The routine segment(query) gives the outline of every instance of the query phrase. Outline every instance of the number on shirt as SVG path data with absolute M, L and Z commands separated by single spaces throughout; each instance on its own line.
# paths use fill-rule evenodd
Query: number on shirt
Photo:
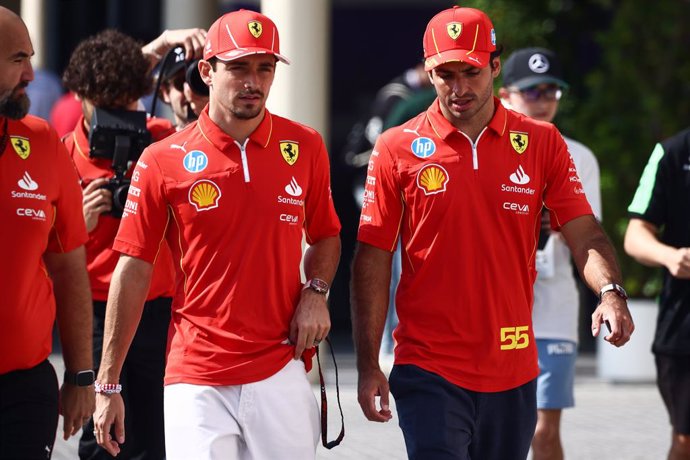
M 529 336 L 527 332 L 530 326 L 519 326 L 517 327 L 507 327 L 501 328 L 500 333 L 501 343 L 500 350 L 506 350 L 521 349 L 526 348 L 529 344 Z

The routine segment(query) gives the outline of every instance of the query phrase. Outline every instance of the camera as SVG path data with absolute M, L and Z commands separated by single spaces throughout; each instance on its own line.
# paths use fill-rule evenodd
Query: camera
M 114 217 L 121 218 L 126 204 L 129 187 L 131 180 L 125 176 L 131 164 L 138 160 L 142 152 L 151 142 L 151 135 L 146 126 L 147 116 L 145 112 L 95 108 L 92 116 L 89 137 L 90 150 L 88 155 L 92 158 L 101 158 L 112 159 L 112 169 L 114 174 L 103 187 L 112 192 L 113 203 L 110 214 Z

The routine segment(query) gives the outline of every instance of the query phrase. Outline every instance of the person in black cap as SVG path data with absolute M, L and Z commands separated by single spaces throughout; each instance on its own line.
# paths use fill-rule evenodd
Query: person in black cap
M 162 101 L 170 106 L 174 116 L 176 129 L 181 130 L 188 124 L 197 119 L 199 115 L 208 102 L 208 88 L 201 79 L 197 65 L 199 60 L 188 61 L 185 56 L 185 48 L 177 45 L 169 54 L 157 69 L 157 74 L 161 81 L 158 95 Z
M 538 275 L 534 285 L 533 326 L 538 351 L 539 375 L 537 382 L 537 398 L 538 418 L 532 445 L 533 459 L 538 460 L 563 460 L 563 450 L 560 438 L 560 422 L 562 409 L 574 406 L 574 379 L 578 332 L 579 295 L 571 263 L 570 250 L 559 232 L 552 231 L 549 222 L 549 211 L 544 208 L 537 261 Z M 568 85 L 563 79 L 560 62 L 557 55 L 549 50 L 541 48 L 526 48 L 517 50 L 507 58 L 503 67 L 503 86 L 498 90 L 503 105 L 539 121 L 552 122 L 558 110 L 560 98 Z M 585 145 L 563 136 L 573 160 L 584 191 L 595 216 L 601 221 L 601 205 L 599 181 L 599 167 L 595 156 Z

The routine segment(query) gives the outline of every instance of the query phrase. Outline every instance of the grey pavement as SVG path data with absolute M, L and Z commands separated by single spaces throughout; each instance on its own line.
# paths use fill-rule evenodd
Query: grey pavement
M 654 383 L 609 383 L 597 377 L 595 358 L 590 354 L 578 358 L 576 378 L 576 408 L 565 410 L 562 422 L 562 434 L 566 460 L 589 460 L 601 458 L 620 460 L 665 460 L 670 440 L 670 428 L 663 404 Z M 346 435 L 341 445 L 329 451 L 319 446 L 316 458 L 320 460 L 369 460 L 406 459 L 404 442 L 395 417 L 395 409 L 393 404 L 394 419 L 390 423 L 380 424 L 366 421 L 359 408 L 356 393 L 356 375 L 353 352 L 336 350 L 340 379 L 340 393 L 345 419 Z M 323 359 L 327 381 L 329 420 L 329 440 L 336 437 L 340 428 L 340 421 L 337 409 L 333 371 L 328 359 Z M 72 460 L 77 458 L 76 449 L 78 436 L 64 442 L 58 435 L 53 456 L 53 460 Z M 51 360 L 58 370 L 58 375 L 62 375 L 62 363 L 59 356 L 52 356 Z M 318 400 L 319 388 L 316 384 L 314 390 Z

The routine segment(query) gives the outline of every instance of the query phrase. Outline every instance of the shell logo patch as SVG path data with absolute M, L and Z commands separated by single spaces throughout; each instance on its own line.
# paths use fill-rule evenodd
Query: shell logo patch
M 424 191 L 425 195 L 430 195 L 445 192 L 447 183 L 449 182 L 449 176 L 446 170 L 441 166 L 437 164 L 429 164 L 420 169 L 417 175 L 417 186 Z
M 298 158 L 299 154 L 299 143 L 292 141 L 280 141 L 280 150 L 283 157 L 286 162 L 291 166 L 295 164 Z
M 263 30 L 261 22 L 254 20 L 249 22 L 248 23 L 248 28 L 251 35 L 258 39 L 262 34 Z
M 523 132 L 510 131 L 510 141 L 513 148 L 518 154 L 522 154 L 526 150 L 528 146 L 528 134 Z
M 30 142 L 28 138 L 19 136 L 10 136 L 10 142 L 14 150 L 18 155 L 21 159 L 27 159 L 31 152 Z
M 451 22 L 447 24 L 446 29 L 449 36 L 454 40 L 458 38 L 461 34 L 462 32 L 462 23 L 458 22 Z
M 217 208 L 221 194 L 220 188 L 212 181 L 203 179 L 195 182 L 190 188 L 188 196 L 189 202 L 194 206 L 197 211 L 206 211 L 212 209 Z

